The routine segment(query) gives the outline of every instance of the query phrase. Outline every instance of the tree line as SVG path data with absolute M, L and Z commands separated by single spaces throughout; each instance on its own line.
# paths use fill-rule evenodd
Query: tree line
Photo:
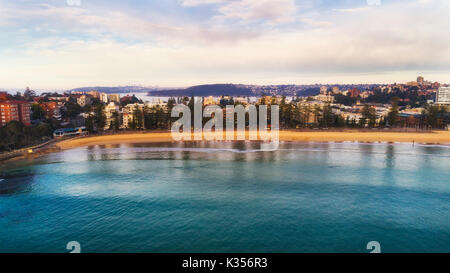
M 396 128 L 411 127 L 421 129 L 444 129 L 450 122 L 450 117 L 445 108 L 437 105 L 431 105 L 425 104 L 423 112 L 414 117 L 403 117 L 400 113 L 399 98 L 393 97 L 390 108 L 386 117 L 379 117 L 374 107 L 368 104 L 364 105 L 360 112 L 360 118 L 350 117 L 345 118 L 339 113 L 338 109 L 329 104 L 322 106 L 317 105 L 313 107 L 306 105 L 298 105 L 295 101 L 288 103 L 284 96 L 279 103 L 274 96 L 269 102 L 263 97 L 256 106 L 266 104 L 271 105 L 278 104 L 280 111 L 280 128 L 285 129 L 318 128 Z M 133 130 L 156 129 L 170 129 L 172 123 L 179 118 L 170 118 L 171 109 L 175 106 L 175 99 L 169 100 L 167 109 L 157 106 L 151 108 L 146 106 L 142 109 L 136 106 L 132 112 L 132 118 L 128 124 L 128 128 Z M 119 130 L 121 123 L 119 117 L 119 113 L 114 113 L 111 123 L 107 124 L 102 105 L 97 105 L 94 110 L 94 114 L 86 119 L 86 126 L 89 131 L 95 131 L 95 128 L 108 128 L 115 131 Z M 190 109 L 193 114 L 194 109 L 194 102 L 193 98 L 184 97 L 180 102 L 186 104 Z M 228 105 L 238 105 L 240 103 L 231 99 L 221 99 L 220 106 L 225 107 Z M 268 111 L 268 124 L 271 123 L 270 111 Z M 248 126 L 248 114 L 247 112 L 246 121 Z M 210 118 L 203 118 L 205 123 Z M 235 124 L 237 124 L 237 119 L 235 116 Z M 224 115 L 224 125 L 226 118 Z
M 146 129 L 150 130 L 161 129 L 167 129 L 171 127 L 171 123 L 173 120 L 170 116 L 171 111 L 175 104 L 175 99 L 171 98 L 169 100 L 166 108 L 157 105 L 152 107 L 146 105 L 142 108 L 136 105 L 131 111 L 131 118 L 128 122 L 128 129 L 135 130 L 142 130 Z M 97 132 L 106 130 L 119 131 L 122 125 L 120 114 L 116 111 L 112 112 L 111 121 L 107 125 L 107 118 L 105 112 L 105 106 L 102 104 L 95 104 L 93 107 L 85 121 L 85 125 L 88 132 Z
M 338 108 L 334 108 L 329 104 L 322 107 L 316 106 L 312 108 L 307 105 L 301 106 L 291 103 L 287 103 L 283 97 L 280 104 L 280 126 L 287 129 L 292 128 L 340 128 L 344 127 L 353 128 L 398 128 L 411 127 L 421 129 L 445 129 L 450 122 L 450 113 L 443 106 L 425 104 L 423 111 L 415 116 L 404 117 L 400 113 L 399 99 L 393 97 L 388 113 L 386 117 L 379 117 L 374 107 L 368 104 L 364 105 L 359 114 L 361 115 L 359 119 L 351 118 L 349 114 L 345 120 L 338 112 Z
M 52 134 L 53 130 L 50 125 L 46 123 L 42 123 L 37 125 L 31 126 L 24 126 L 21 122 L 17 121 L 11 121 L 0 128 L 0 151 L 4 152 L 22 148 L 29 146 L 36 145 L 50 139 Z

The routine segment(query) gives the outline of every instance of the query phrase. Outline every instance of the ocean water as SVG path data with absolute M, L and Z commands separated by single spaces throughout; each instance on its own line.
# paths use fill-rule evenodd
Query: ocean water
M 39 159 L 9 163 L 0 167 L 0 252 L 68 252 L 65 247 L 70 240 L 80 242 L 82 252 L 353 252 L 370 252 L 366 248 L 368 241 L 380 242 L 382 252 L 450 252 L 450 147 L 403 144 L 312 143 L 282 143 L 277 151 L 261 151 L 259 143 L 202 142 L 198 143 L 115 145 L 106 145 L 75 149 L 47 155 Z

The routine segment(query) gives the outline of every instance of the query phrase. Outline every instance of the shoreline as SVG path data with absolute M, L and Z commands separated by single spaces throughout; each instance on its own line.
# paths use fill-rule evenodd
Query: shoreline
M 350 142 L 373 143 L 411 143 L 437 145 L 450 145 L 450 131 L 414 132 L 369 132 L 354 130 L 332 131 L 297 131 L 281 130 L 279 136 L 280 141 L 291 142 Z M 65 140 L 55 143 L 56 147 L 62 150 L 99 145 L 125 144 L 146 143 L 159 143 L 176 142 L 172 137 L 170 132 L 158 132 L 141 132 L 85 137 Z M 248 140 L 248 131 L 246 134 Z
M 367 131 L 346 129 L 346 130 L 317 131 L 283 130 L 279 131 L 279 139 L 281 142 L 318 143 L 341 143 L 345 142 L 358 143 L 408 143 L 422 145 L 450 145 L 450 131 L 405 132 L 381 131 Z M 177 142 L 172 137 L 171 132 L 167 131 L 144 131 L 140 132 L 128 132 L 106 135 L 100 135 L 76 137 L 67 139 L 54 140 L 51 144 L 36 150 L 32 153 L 19 153 L 15 156 L 10 158 L 0 159 L 0 165 L 9 162 L 21 160 L 26 160 L 38 158 L 47 154 L 54 153 L 77 148 L 101 145 L 135 144 L 144 143 L 173 143 Z M 248 130 L 246 133 L 246 139 L 249 139 Z

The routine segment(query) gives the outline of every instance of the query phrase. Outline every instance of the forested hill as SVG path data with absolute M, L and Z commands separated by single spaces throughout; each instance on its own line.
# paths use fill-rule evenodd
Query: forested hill
M 101 92 L 113 94 L 111 93 L 143 93 L 148 92 L 155 89 L 155 88 L 150 87 L 134 86 L 117 86 L 111 87 L 98 86 L 94 87 L 86 87 L 76 88 L 68 91 L 73 91 L 86 92 L 94 90 Z
M 132 86 L 100 87 L 85 87 L 73 89 L 68 91 L 87 91 L 96 90 L 100 92 L 111 93 L 146 93 L 150 96 L 163 97 L 204 96 L 261 96 L 265 95 L 270 96 L 310 96 L 317 95 L 322 85 L 318 84 L 304 85 L 255 85 L 233 84 L 208 84 L 204 85 L 200 85 L 183 88 L 168 88 L 154 87 Z M 340 90 L 346 90 L 352 88 L 357 88 L 361 90 L 365 90 L 368 88 L 372 88 L 376 85 L 325 85 L 330 89 L 335 86 L 340 88 Z
M 160 90 L 153 90 L 147 93 L 150 96 L 172 97 L 191 96 L 244 96 L 280 95 L 289 96 L 304 96 L 315 95 L 319 93 L 319 86 L 280 85 L 262 86 L 252 85 L 226 84 L 210 84 L 208 85 L 202 85 L 194 86 L 182 89 Z
M 172 97 L 191 96 L 220 96 L 224 95 L 231 96 L 253 96 L 254 94 L 251 88 L 242 85 L 226 84 L 212 84 L 210 85 L 204 85 L 194 86 L 183 89 L 161 90 L 157 90 L 148 92 L 148 96 L 168 96 Z

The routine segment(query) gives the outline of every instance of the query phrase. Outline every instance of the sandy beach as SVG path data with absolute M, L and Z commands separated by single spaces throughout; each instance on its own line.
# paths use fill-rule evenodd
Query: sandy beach
M 280 131 L 280 141 L 303 142 L 342 142 L 346 141 L 357 142 L 389 142 L 433 144 L 450 144 L 450 131 L 420 132 L 381 132 L 377 131 L 371 132 L 365 132 L 353 130 L 346 130 L 344 131 L 306 131 Z M 55 144 L 58 148 L 65 150 L 80 147 L 110 144 L 158 142 L 174 142 L 170 132 L 150 132 L 146 133 L 132 133 L 112 135 L 97 136 L 76 138 L 62 141 Z

